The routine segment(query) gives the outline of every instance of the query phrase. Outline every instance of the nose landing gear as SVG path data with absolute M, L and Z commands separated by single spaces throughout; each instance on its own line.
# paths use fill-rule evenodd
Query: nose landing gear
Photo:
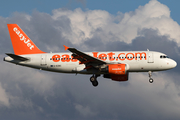
M 92 84 L 94 87 L 98 86 L 97 76 L 98 77 L 101 75 L 92 75 L 94 76 L 90 77 L 90 80 Z
M 148 72 L 149 76 L 149 82 L 152 83 L 153 83 L 154 79 L 153 81 L 152 75 L 152 71 L 150 71 Z

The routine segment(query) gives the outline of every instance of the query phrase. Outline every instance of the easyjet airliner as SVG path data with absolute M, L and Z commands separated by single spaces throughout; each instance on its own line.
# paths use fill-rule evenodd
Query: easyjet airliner
M 4 61 L 12 63 L 19 65 L 25 66 L 42 70 L 64 73 L 85 74 L 92 74 L 92 77 L 90 77 L 90 82 L 91 80 L 93 87 L 98 85 L 97 77 L 101 75 L 105 78 L 111 79 L 115 81 L 128 81 L 128 76 L 130 72 L 148 72 L 149 76 L 149 82 L 152 83 L 153 81 L 151 73 L 154 71 L 161 71 L 171 69 L 176 67 L 177 63 L 166 55 L 162 53 L 153 51 L 121 51 L 99 52 L 82 52 L 74 48 L 71 48 L 64 45 L 65 49 L 71 52 L 57 53 L 47 53 L 40 50 L 23 31 L 17 24 L 7 24 L 14 51 L 14 53 L 6 53 L 7 57 L 4 58 Z

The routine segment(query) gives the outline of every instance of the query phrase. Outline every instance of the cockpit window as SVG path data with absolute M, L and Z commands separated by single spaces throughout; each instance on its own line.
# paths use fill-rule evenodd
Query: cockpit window
M 161 59 L 164 58 L 169 58 L 169 57 L 165 55 L 161 55 L 160 57 Z

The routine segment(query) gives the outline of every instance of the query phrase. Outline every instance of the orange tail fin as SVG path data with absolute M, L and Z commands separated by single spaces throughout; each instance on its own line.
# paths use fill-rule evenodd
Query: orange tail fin
M 16 55 L 31 54 L 35 54 L 46 53 L 42 51 L 31 41 L 31 40 L 23 31 L 17 24 L 7 24 L 9 31 L 10 36 L 12 43 L 14 51 L 14 52 Z

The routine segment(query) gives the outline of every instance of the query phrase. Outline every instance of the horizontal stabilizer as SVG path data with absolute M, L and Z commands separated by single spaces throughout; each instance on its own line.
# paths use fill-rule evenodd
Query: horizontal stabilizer
M 15 60 L 25 61 L 30 60 L 24 57 L 19 56 L 11 53 L 6 53 L 6 55 L 7 55 L 14 59 Z

